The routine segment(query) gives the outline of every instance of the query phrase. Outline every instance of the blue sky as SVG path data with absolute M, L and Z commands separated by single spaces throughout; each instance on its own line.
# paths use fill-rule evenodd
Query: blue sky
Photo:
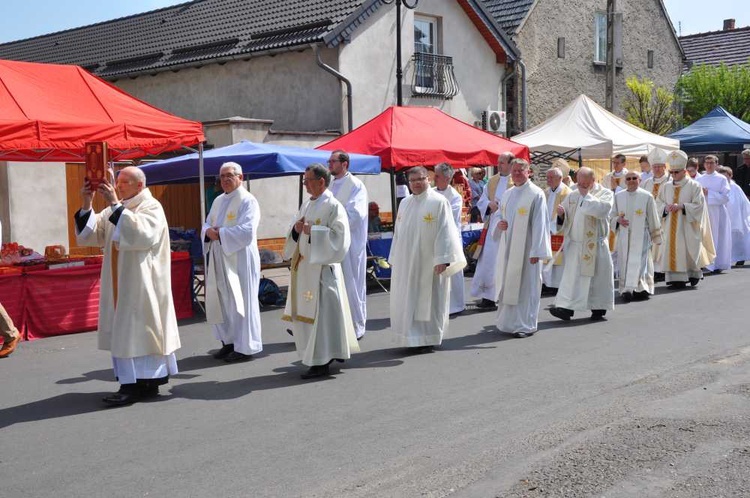
M 184 2 L 177 0 L 23 0 L 17 1 L 1 0 L 3 4 L 3 12 L 0 16 L 0 43 L 26 38 L 108 20 L 151 10 Z M 750 26 L 750 7 L 747 0 L 664 0 L 676 30 L 681 25 L 681 34 L 685 35 L 700 32 L 720 30 L 724 19 L 735 18 L 737 27 Z

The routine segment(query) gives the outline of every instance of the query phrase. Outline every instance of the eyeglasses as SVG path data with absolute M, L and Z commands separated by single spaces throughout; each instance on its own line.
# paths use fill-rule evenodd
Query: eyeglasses
M 669 170 L 669 173 L 675 175 L 673 174 L 677 174 L 686 171 L 684 170 Z
M 305 185 L 312 181 L 317 181 L 324 180 L 324 178 L 313 178 L 307 179 L 309 178 L 303 178 L 302 180 L 302 184 Z
M 417 183 L 425 181 L 429 178 L 426 177 L 421 177 L 417 178 L 411 178 L 407 181 L 410 183 Z
M 230 173 L 232 174 L 223 174 L 219 175 L 220 179 L 228 179 L 232 178 L 236 176 L 241 176 L 241 175 L 234 173 Z
M 635 181 L 639 179 L 638 177 L 626 177 L 626 181 Z

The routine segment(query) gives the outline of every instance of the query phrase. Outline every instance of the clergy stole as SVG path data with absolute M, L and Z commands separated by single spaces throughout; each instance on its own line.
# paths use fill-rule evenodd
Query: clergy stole
M 509 252 L 507 262 L 499 262 L 496 275 L 496 289 L 503 289 L 503 305 L 518 305 L 522 275 L 522 271 L 525 265 L 525 250 L 532 204 L 536 197 L 532 189 L 519 187 L 515 193 L 518 197 L 515 203 L 515 210 L 513 214 L 512 233 L 508 234 L 508 230 L 502 232 L 498 254 L 498 258 L 504 258 L 509 244 Z M 501 206 L 503 218 L 507 219 L 506 205 Z
M 553 266 L 559 266 L 563 265 L 563 257 L 562 253 L 563 249 L 564 241 L 563 229 L 559 229 L 553 234 L 551 234 L 551 247 L 553 254 Z M 567 197 L 571 193 L 571 189 L 562 182 L 559 187 L 559 191 L 555 197 L 555 202 L 552 211 L 553 218 L 550 222 L 550 226 L 553 226 L 552 222 L 557 216 L 557 208 Z
M 483 248 L 487 236 L 489 231 L 489 225 L 491 220 L 491 216 L 486 220 L 478 241 L 474 254 L 472 255 L 473 259 L 478 260 Z M 491 203 L 494 200 L 498 185 L 501 175 L 497 174 L 492 176 L 489 180 L 487 186 L 487 197 Z
M 649 221 L 648 212 L 648 202 L 650 198 L 645 195 L 631 195 L 625 190 L 623 195 L 616 195 L 614 200 L 616 215 L 625 217 L 629 222 L 628 228 L 623 227 L 617 230 L 618 244 L 619 249 L 627 248 L 625 253 L 618 253 L 618 258 L 627 258 L 625 275 L 621 277 L 623 282 L 638 282 L 641 269 L 641 253 L 643 246 L 646 227 Z M 619 239 L 624 236 L 627 240 L 623 241 Z M 654 227 L 648 227 L 652 232 Z
M 317 316 L 322 266 L 340 261 L 343 257 L 341 241 L 333 238 L 331 229 L 323 223 L 324 219 L 326 223 L 336 218 L 335 205 L 325 199 L 332 197 L 332 193 L 327 191 L 330 196 L 326 198 L 325 194 L 314 200 L 309 200 L 303 211 L 302 217 L 312 225 L 310 235 L 300 233 L 297 239 L 291 261 L 291 279 L 285 312 L 281 319 L 287 321 L 297 321 L 308 324 L 314 324 Z M 348 239 L 345 245 L 348 251 Z M 291 242 L 289 237 L 287 244 Z
M 224 254 L 219 240 L 209 242 L 205 282 L 205 302 L 207 322 L 211 324 L 219 324 L 225 321 L 220 301 L 220 294 L 226 298 L 232 296 L 236 312 L 241 316 L 245 316 L 245 309 L 243 296 L 237 268 L 238 262 L 238 253 Z M 237 214 L 243 200 L 242 196 L 236 195 L 227 201 L 227 196 L 219 196 L 214 202 L 215 206 L 217 202 L 228 203 L 223 219 L 218 219 L 218 214 L 222 211 L 223 205 L 211 210 L 208 221 L 211 226 L 231 227 L 236 225 L 238 218 Z
M 574 229 L 573 225 L 583 224 L 583 235 L 584 239 L 582 243 L 580 267 L 581 275 L 585 277 L 594 277 L 596 268 L 596 259 L 598 243 L 600 239 L 599 232 L 599 220 L 593 216 L 585 215 L 578 217 L 577 212 L 579 206 L 584 201 L 582 196 L 580 200 L 574 203 L 568 203 L 572 212 L 566 215 L 566 221 L 570 219 L 570 232 Z M 597 192 L 590 190 L 588 193 L 596 197 L 605 189 L 601 189 Z
M 627 169 L 623 169 L 619 177 L 615 176 L 615 172 L 612 172 L 609 176 L 610 190 L 616 192 L 617 187 L 620 186 L 621 181 L 627 173 Z M 610 253 L 615 252 L 615 245 L 616 235 L 615 231 L 611 229 L 609 233 L 608 241 Z

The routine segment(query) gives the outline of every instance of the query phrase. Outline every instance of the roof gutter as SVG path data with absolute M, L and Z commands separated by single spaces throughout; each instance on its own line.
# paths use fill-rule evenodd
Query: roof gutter
M 327 72 L 331 74 L 346 85 L 347 115 L 347 127 L 349 132 L 351 132 L 353 128 L 353 115 L 352 92 L 352 86 L 350 81 L 341 73 L 332 67 L 323 62 L 320 56 L 318 45 L 314 44 L 311 46 L 316 56 L 317 61 L 317 65 Z
M 522 94 L 521 99 L 521 132 L 526 131 L 527 127 L 527 72 L 526 65 L 520 57 L 517 59 L 517 63 L 521 69 L 521 90 Z

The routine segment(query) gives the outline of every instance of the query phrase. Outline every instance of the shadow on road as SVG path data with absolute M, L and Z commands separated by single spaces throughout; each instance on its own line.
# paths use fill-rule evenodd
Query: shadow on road
M 368 319 L 366 322 L 366 331 L 376 331 L 388 329 L 391 325 L 390 322 L 390 318 L 380 318 L 376 319 Z
M 16 423 L 31 422 L 63 417 L 74 416 L 92 412 L 102 411 L 104 407 L 100 398 L 112 393 L 68 393 L 50 398 L 0 410 L 0 429 L 10 426 Z

